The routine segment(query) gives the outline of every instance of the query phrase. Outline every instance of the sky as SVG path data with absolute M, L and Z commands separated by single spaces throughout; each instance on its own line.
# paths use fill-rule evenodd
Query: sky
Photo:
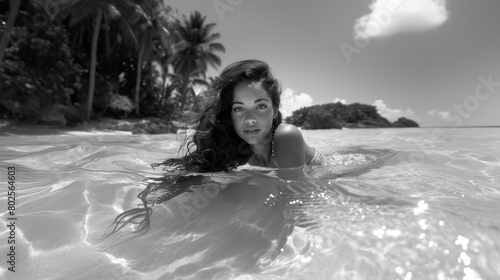
M 216 76 L 227 64 L 244 59 L 259 59 L 268 62 L 283 87 L 281 112 L 286 116 L 296 109 L 306 106 L 336 102 L 371 104 L 377 107 L 379 113 L 391 121 L 403 116 L 417 121 L 422 127 L 447 126 L 500 126 L 500 0 L 356 0 L 271 0 L 168 0 L 167 3 L 176 8 L 181 15 L 188 15 L 193 11 L 199 11 L 206 16 L 206 23 L 216 23 L 214 30 L 222 35 L 218 41 L 225 46 L 226 52 L 220 54 L 222 65 L 220 69 L 210 69 L 207 76 Z

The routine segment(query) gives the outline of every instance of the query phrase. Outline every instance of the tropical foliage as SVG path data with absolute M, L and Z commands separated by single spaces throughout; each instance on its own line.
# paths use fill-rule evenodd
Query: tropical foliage
M 9 40 L 9 36 L 12 32 L 14 27 L 14 23 L 17 17 L 22 0 L 9 0 L 10 10 L 6 24 L 3 32 L 4 36 L 1 37 L 0 44 L 0 65 L 2 64 L 5 53 L 5 50 L 7 46 Z M 3 20 L 2 19 L 2 25 L 5 25 L 3 24 Z
M 54 2 L 58 6 L 48 9 L 46 1 L 38 0 L 1 1 L 0 24 L 0 55 L 5 57 L 0 63 L 0 109 L 4 116 L 38 121 L 71 124 L 104 116 L 123 117 L 133 112 L 136 117 L 158 117 L 166 119 L 175 111 L 190 108 L 195 101 L 194 86 L 198 84 L 207 85 L 206 74 L 208 67 L 220 67 L 220 60 L 217 53 L 225 51 L 224 46 L 216 41 L 221 36 L 213 31 L 215 24 L 205 24 L 205 18 L 197 11 L 188 16 L 180 17 L 164 0 L 62 0 Z
M 74 116 L 78 110 L 71 102 L 72 95 L 77 91 L 81 90 L 81 75 L 83 71 L 80 66 L 74 62 L 69 45 L 69 35 L 65 28 L 59 23 L 45 24 L 41 21 L 33 23 L 30 27 L 27 23 L 38 13 L 43 12 L 42 7 L 36 5 L 22 8 L 17 18 L 19 23 L 11 30 L 9 38 L 10 44 L 5 50 L 5 57 L 0 70 L 0 102 L 4 111 L 15 118 L 32 120 L 61 122 L 66 124 L 65 114 L 71 118 L 70 122 L 77 121 Z M 3 24 L 0 28 L 0 32 L 6 32 Z M 33 35 L 33 30 L 37 31 Z

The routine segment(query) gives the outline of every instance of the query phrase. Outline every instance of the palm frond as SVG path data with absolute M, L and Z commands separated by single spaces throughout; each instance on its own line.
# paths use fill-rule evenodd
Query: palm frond
M 217 69 L 221 64 L 221 59 L 216 55 L 212 53 L 208 53 L 207 56 L 208 56 L 207 59 L 208 63 L 214 68 Z
M 198 84 L 203 85 L 208 87 L 209 86 L 211 85 L 205 80 L 203 79 L 193 79 L 193 84 Z
M 211 42 L 216 40 L 220 38 L 221 37 L 219 33 L 212 33 L 208 35 L 207 35 L 204 40 L 206 42 Z
M 210 43 L 209 46 L 209 50 L 210 52 L 214 52 L 216 51 L 225 53 L 225 48 L 222 44 L 218 43 Z

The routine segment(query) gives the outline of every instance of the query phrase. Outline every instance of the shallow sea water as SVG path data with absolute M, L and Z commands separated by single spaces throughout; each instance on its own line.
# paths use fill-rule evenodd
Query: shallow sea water
M 1 175 L 4 179 L 0 191 L 1 219 L 7 224 L 7 166 L 16 167 L 16 273 L 8 271 L 7 255 L 9 230 L 4 226 L 0 233 L 0 278 L 7 279 L 413 279 L 500 279 L 500 135 L 500 128 L 420 129 L 380 129 L 303 131 L 306 141 L 328 157 L 329 166 L 306 171 L 305 178 L 289 181 L 279 179 L 275 170 L 245 166 L 231 173 L 200 174 L 154 170 L 149 165 L 177 155 L 178 145 L 175 135 L 132 135 L 125 133 L 80 133 L 46 136 L 0 135 Z M 152 208 L 148 232 L 141 236 L 127 235 L 133 228 L 128 224 L 114 239 L 98 242 L 119 213 L 135 208 L 139 219 L 145 213 L 144 202 Z M 148 192 L 141 200 L 137 196 L 146 188 Z

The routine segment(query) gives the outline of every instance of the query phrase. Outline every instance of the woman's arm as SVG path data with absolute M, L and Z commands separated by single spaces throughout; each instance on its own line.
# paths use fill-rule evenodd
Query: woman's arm
M 301 167 L 308 162 L 314 157 L 315 150 L 307 145 L 304 140 L 301 131 L 293 125 L 289 124 L 285 125 L 281 125 L 277 130 L 274 136 L 274 154 L 275 160 L 279 168 L 294 168 Z

